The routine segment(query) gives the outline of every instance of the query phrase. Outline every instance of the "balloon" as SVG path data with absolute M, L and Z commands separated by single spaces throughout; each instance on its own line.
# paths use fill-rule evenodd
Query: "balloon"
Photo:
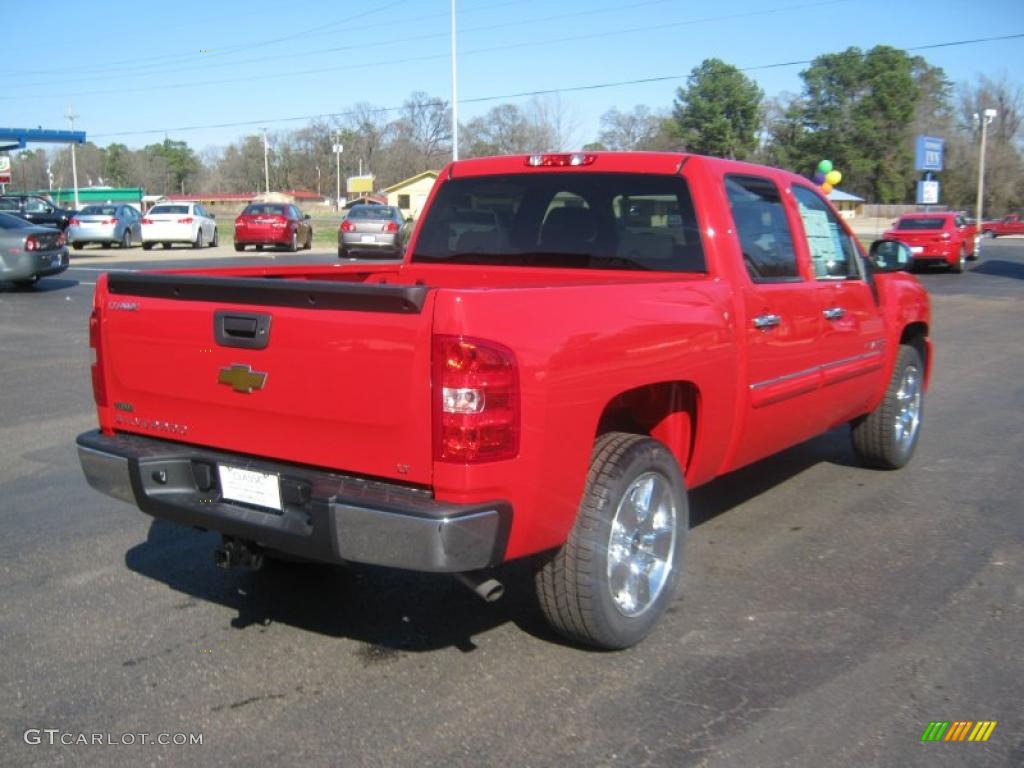
M 824 194 L 828 195 L 833 189 L 833 187 L 830 183 L 826 182 L 820 186 Z
M 833 169 L 833 165 L 831 161 L 826 159 L 822 159 L 817 166 L 817 170 L 824 174 L 829 173 Z
M 815 184 L 821 184 L 825 182 L 826 178 L 826 174 L 818 171 L 813 175 L 813 180 Z
M 842 178 L 841 172 L 833 169 L 825 175 L 825 181 L 833 186 L 835 186 L 839 184 Z

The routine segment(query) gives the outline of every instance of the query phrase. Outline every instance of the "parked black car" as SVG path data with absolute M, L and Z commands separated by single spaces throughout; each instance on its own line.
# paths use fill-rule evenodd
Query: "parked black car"
M 23 218 L 30 222 L 39 226 L 56 228 L 64 231 L 67 227 L 74 211 L 63 209 L 42 197 L 34 195 L 5 194 L 0 196 L 0 211 Z

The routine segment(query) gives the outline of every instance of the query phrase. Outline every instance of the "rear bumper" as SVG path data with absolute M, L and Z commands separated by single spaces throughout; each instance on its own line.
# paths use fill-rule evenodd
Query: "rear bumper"
M 286 245 L 291 243 L 292 231 L 287 228 L 274 229 L 268 228 L 263 229 L 249 228 L 234 232 L 234 243 L 241 245 Z
M 69 252 L 65 246 L 61 246 L 58 250 L 25 252 L 14 255 L 9 255 L 0 254 L 0 280 L 11 280 L 28 279 L 34 276 L 43 277 L 57 274 L 66 270 L 69 265 Z
M 449 504 L 435 501 L 428 492 L 399 485 L 122 433 L 110 436 L 92 430 L 77 438 L 80 462 L 89 485 L 105 494 L 137 505 L 146 514 L 249 541 L 264 547 L 323 562 L 360 562 L 418 571 L 464 572 L 496 565 L 504 559 L 512 513 L 509 503 L 501 501 L 473 504 Z M 220 463 L 279 475 L 284 512 L 280 513 L 221 499 L 216 467 Z

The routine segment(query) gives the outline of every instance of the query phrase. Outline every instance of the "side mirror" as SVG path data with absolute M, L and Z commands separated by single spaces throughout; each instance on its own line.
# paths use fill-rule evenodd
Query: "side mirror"
M 903 243 L 895 240 L 883 240 L 875 240 L 870 247 L 870 262 L 872 271 L 878 273 L 892 272 L 909 270 L 913 263 L 913 257 L 909 247 Z
M 303 219 L 306 220 L 307 220 L 311 219 L 311 215 L 307 213 L 303 215 Z

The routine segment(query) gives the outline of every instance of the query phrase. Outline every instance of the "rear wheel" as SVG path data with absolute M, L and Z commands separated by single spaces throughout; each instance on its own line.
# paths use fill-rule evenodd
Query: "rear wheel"
M 71 244 L 72 248 L 76 250 L 80 250 L 83 248 L 84 244 L 80 242 L 72 242 Z
M 245 247 L 243 244 L 235 243 L 234 248 L 236 252 L 240 252 L 244 251 Z
M 967 252 L 966 245 L 964 245 L 960 248 L 957 261 L 949 266 L 950 271 L 954 273 L 959 274 L 963 272 L 965 268 L 967 257 Z
M 305 250 L 310 250 L 312 245 L 312 231 L 310 230 L 307 236 L 304 247 Z
M 31 288 L 39 281 L 39 277 L 37 275 L 30 278 L 13 280 L 13 284 L 20 289 L 27 289 Z
M 192 245 L 193 249 L 201 249 L 204 244 L 204 239 L 203 232 L 200 227 L 197 231 L 196 238 Z
M 905 465 L 913 455 L 919 435 L 923 408 L 924 370 L 921 354 L 916 348 L 908 345 L 901 345 L 898 350 L 896 364 L 883 400 L 874 411 L 852 422 L 852 437 L 854 449 L 862 463 L 868 466 L 885 469 L 896 469 Z
M 287 249 L 290 252 L 296 252 L 298 249 L 298 237 L 297 232 L 293 232 L 289 243 Z
M 156 245 L 152 242 L 147 242 L 143 241 L 142 244 L 142 248 L 145 250 L 150 250 Z
M 674 598 L 683 563 L 683 545 L 688 526 L 688 507 L 683 475 L 672 453 L 661 443 L 646 436 L 624 433 L 607 433 L 595 442 L 585 493 L 573 528 L 564 546 L 539 564 L 534 579 L 540 607 L 555 630 L 571 640 L 597 648 L 620 649 L 635 645 L 648 634 Z
M 211 247 L 218 247 L 219 243 L 218 230 L 214 227 L 214 231 L 210 246 Z
M 255 250 L 258 251 L 262 251 L 263 249 L 263 245 L 261 244 L 256 244 L 255 246 Z
M 348 256 L 347 252 L 345 250 L 342 246 L 338 246 L 338 257 L 341 258 L 347 258 Z
M 171 243 L 169 242 L 163 242 L 162 244 L 162 248 L 166 249 L 170 249 L 171 247 Z

